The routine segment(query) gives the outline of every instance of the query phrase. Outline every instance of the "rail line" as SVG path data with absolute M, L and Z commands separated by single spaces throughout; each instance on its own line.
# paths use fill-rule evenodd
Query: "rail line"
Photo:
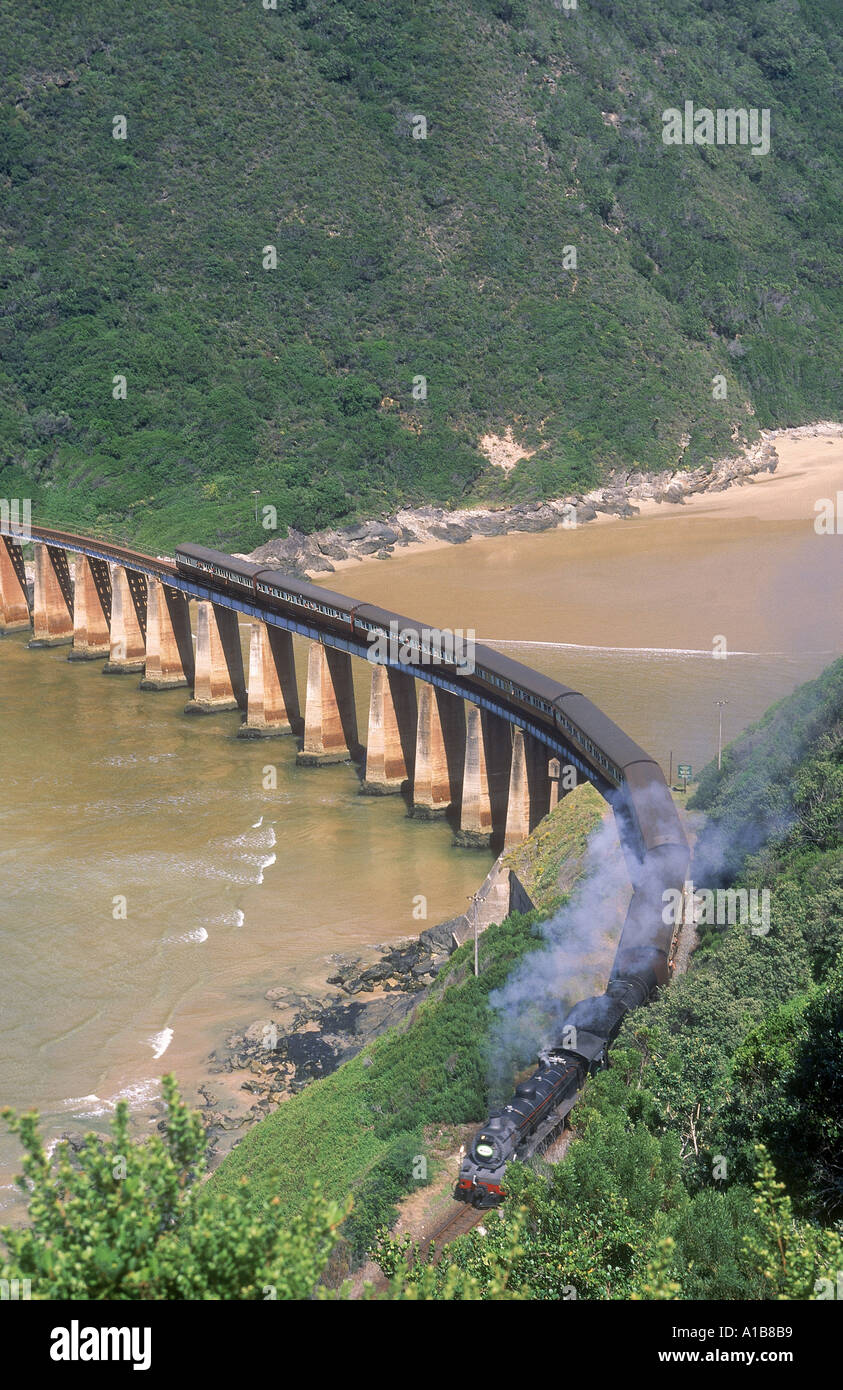
M 434 1231 L 418 1244 L 417 1259 L 424 1263 L 428 1260 L 432 1248 L 434 1248 L 434 1263 L 438 1264 L 447 1246 L 460 1236 L 468 1234 L 483 1222 L 484 1213 L 473 1208 L 458 1206 L 450 1216 L 438 1225 Z M 370 1284 L 375 1293 L 382 1294 L 389 1288 L 390 1278 L 381 1271 Z
M 473 1208 L 459 1207 L 456 1212 L 438 1227 L 419 1247 L 419 1254 L 424 1260 L 428 1257 L 431 1247 L 435 1247 L 437 1263 L 447 1245 L 460 1236 L 467 1234 L 482 1223 L 484 1216 L 483 1212 Z

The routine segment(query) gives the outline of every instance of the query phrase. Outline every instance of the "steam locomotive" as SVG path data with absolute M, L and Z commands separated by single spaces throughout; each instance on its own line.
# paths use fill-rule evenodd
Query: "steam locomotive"
M 587 1077 L 607 1065 L 607 1053 L 629 1011 L 650 1000 L 657 986 L 656 974 L 651 969 L 642 974 L 611 978 L 605 993 L 577 1003 L 562 1022 L 562 1043 L 539 1056 L 539 1067 L 528 1079 L 517 1086 L 512 1101 L 492 1113 L 474 1139 L 462 1163 L 454 1194 L 456 1199 L 482 1209 L 497 1207 L 506 1195 L 503 1183 L 507 1163 L 513 1159 L 526 1159 L 536 1152 L 544 1139 L 557 1130 L 572 1107 Z
M 637 862 L 632 896 L 606 992 L 576 1003 L 563 1020 L 560 1043 L 539 1057 L 539 1068 L 516 1088 L 512 1101 L 492 1113 L 474 1138 L 464 1158 L 453 1196 L 480 1209 L 495 1207 L 505 1199 L 504 1176 L 508 1161 L 529 1158 L 564 1121 L 587 1078 L 608 1064 L 608 1052 L 629 1012 L 650 1001 L 669 977 L 669 963 L 676 923 L 664 920 L 664 890 L 683 884 L 689 852 L 677 816 L 674 842 L 651 849 Z M 623 840 L 629 813 L 620 799 L 615 806 Z M 655 783 L 650 797 L 658 796 Z

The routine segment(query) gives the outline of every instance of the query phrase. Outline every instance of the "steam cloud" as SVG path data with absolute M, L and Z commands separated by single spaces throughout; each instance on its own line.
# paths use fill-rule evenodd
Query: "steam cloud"
M 535 1061 L 539 1053 L 561 1042 L 563 1021 L 575 1003 L 605 990 L 630 900 L 630 868 L 621 849 L 615 819 L 611 814 L 594 831 L 587 844 L 584 872 L 570 901 L 539 929 L 544 944 L 524 957 L 503 987 L 489 995 L 496 1016 L 490 1029 L 487 1070 L 491 1103 L 499 1104 L 510 1096 L 513 1073 Z M 749 856 L 756 852 L 764 838 L 752 816 L 733 815 L 721 824 L 698 813 L 686 816 L 686 825 L 698 835 L 689 874 L 698 889 L 732 883 Z M 662 925 L 663 893 L 667 880 L 674 876 L 660 852 L 649 855 L 636 874 L 636 908 L 630 916 L 624 947 L 649 946 L 661 935 L 665 950 L 669 942 Z M 764 831 L 780 835 L 793 817 L 779 789 L 771 786 L 770 804 Z M 643 789 L 637 796 L 639 813 L 650 796 Z M 654 791 L 654 812 L 662 802 L 662 793 Z
M 490 995 L 490 1002 L 497 1015 L 490 1031 L 489 1060 L 489 1082 L 492 1095 L 500 1098 L 510 1085 L 513 1072 L 535 1059 L 539 1051 L 558 1041 L 564 1018 L 575 1002 L 603 989 L 610 970 L 629 897 L 629 872 L 621 850 L 614 818 L 608 815 L 591 835 L 586 851 L 585 870 L 572 899 L 539 929 L 545 944 L 523 958 L 504 986 Z

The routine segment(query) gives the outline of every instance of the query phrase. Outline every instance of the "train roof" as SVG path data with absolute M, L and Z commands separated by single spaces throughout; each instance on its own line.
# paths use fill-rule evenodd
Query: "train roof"
M 522 686 L 550 703 L 564 696 L 575 693 L 573 689 L 502 654 L 488 645 L 476 643 L 474 647 L 474 665 Z M 395 623 L 399 634 L 406 630 L 418 632 L 425 630 L 434 631 L 439 630 L 432 624 L 392 612 L 373 604 L 357 604 L 355 610 L 360 617 L 379 622 L 388 628 L 391 623 Z
M 552 703 L 563 697 L 577 693 L 573 688 L 504 655 L 488 645 L 478 643 L 475 648 L 475 663 L 496 674 L 522 686 Z
M 551 704 L 570 720 L 606 757 L 631 778 L 637 798 L 641 799 L 645 786 L 654 781 L 663 782 L 663 776 L 654 760 L 615 723 L 579 691 L 514 660 L 486 644 L 476 643 L 474 649 L 475 666 L 519 686 Z M 257 573 L 263 583 L 297 594 L 316 603 L 327 604 L 345 614 L 357 613 L 388 628 L 394 622 L 399 631 L 437 630 L 434 625 L 401 615 L 372 603 L 363 603 L 286 572 L 208 548 L 187 543 L 176 548 L 176 557 L 180 553 L 253 578 Z
M 624 770 L 626 794 L 642 833 L 642 838 L 647 850 L 652 850 L 660 846 L 685 844 L 685 837 L 678 811 L 671 796 L 660 767 L 650 759 L 629 764 Z
M 183 543 L 176 547 L 175 552 L 176 559 L 180 554 L 184 554 L 195 559 L 229 569 L 233 572 L 251 575 L 262 567 L 257 563 L 223 552 L 190 543 Z
M 344 613 L 350 613 L 359 606 L 354 599 L 277 569 L 259 568 L 259 577 L 261 582 L 302 596 L 324 604 L 329 604 Z
M 379 623 L 388 628 L 391 623 L 396 623 L 399 635 L 402 631 L 407 630 L 418 633 L 424 630 L 438 631 L 433 625 L 394 612 L 371 603 L 359 603 L 354 606 L 356 614 L 362 617 Z
M 556 701 L 557 707 L 600 748 L 603 753 L 621 769 L 638 762 L 654 763 L 653 759 L 626 733 L 586 697 L 577 692 L 569 692 Z
M 234 573 L 246 575 L 251 578 L 258 574 L 262 581 L 340 609 L 344 612 L 350 612 L 356 605 L 354 600 L 279 569 L 190 543 L 185 543 L 176 548 L 176 557 L 181 554 L 228 569 Z

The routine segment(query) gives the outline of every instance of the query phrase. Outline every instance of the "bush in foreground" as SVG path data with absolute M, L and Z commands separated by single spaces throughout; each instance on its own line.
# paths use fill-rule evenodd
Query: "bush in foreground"
M 204 1182 L 206 1140 L 200 1116 L 183 1103 L 172 1075 L 162 1081 L 168 1112 L 164 1136 L 134 1144 L 128 1135 L 128 1106 L 119 1102 L 107 1140 L 90 1133 L 74 1165 L 64 1144 L 60 1147 L 56 1164 L 51 1165 L 38 1130 L 36 1114 L 2 1113 L 24 1146 L 23 1173 L 17 1184 L 29 1197 L 29 1224 L 23 1229 L 0 1229 L 6 1255 L 0 1258 L 0 1278 L 30 1280 L 33 1299 L 173 1300 L 307 1298 L 320 1277 L 348 1209 L 325 1201 L 316 1188 L 299 1213 L 280 1222 L 276 1199 L 267 1205 L 254 1198 L 245 1183 L 236 1195 L 212 1193 Z

